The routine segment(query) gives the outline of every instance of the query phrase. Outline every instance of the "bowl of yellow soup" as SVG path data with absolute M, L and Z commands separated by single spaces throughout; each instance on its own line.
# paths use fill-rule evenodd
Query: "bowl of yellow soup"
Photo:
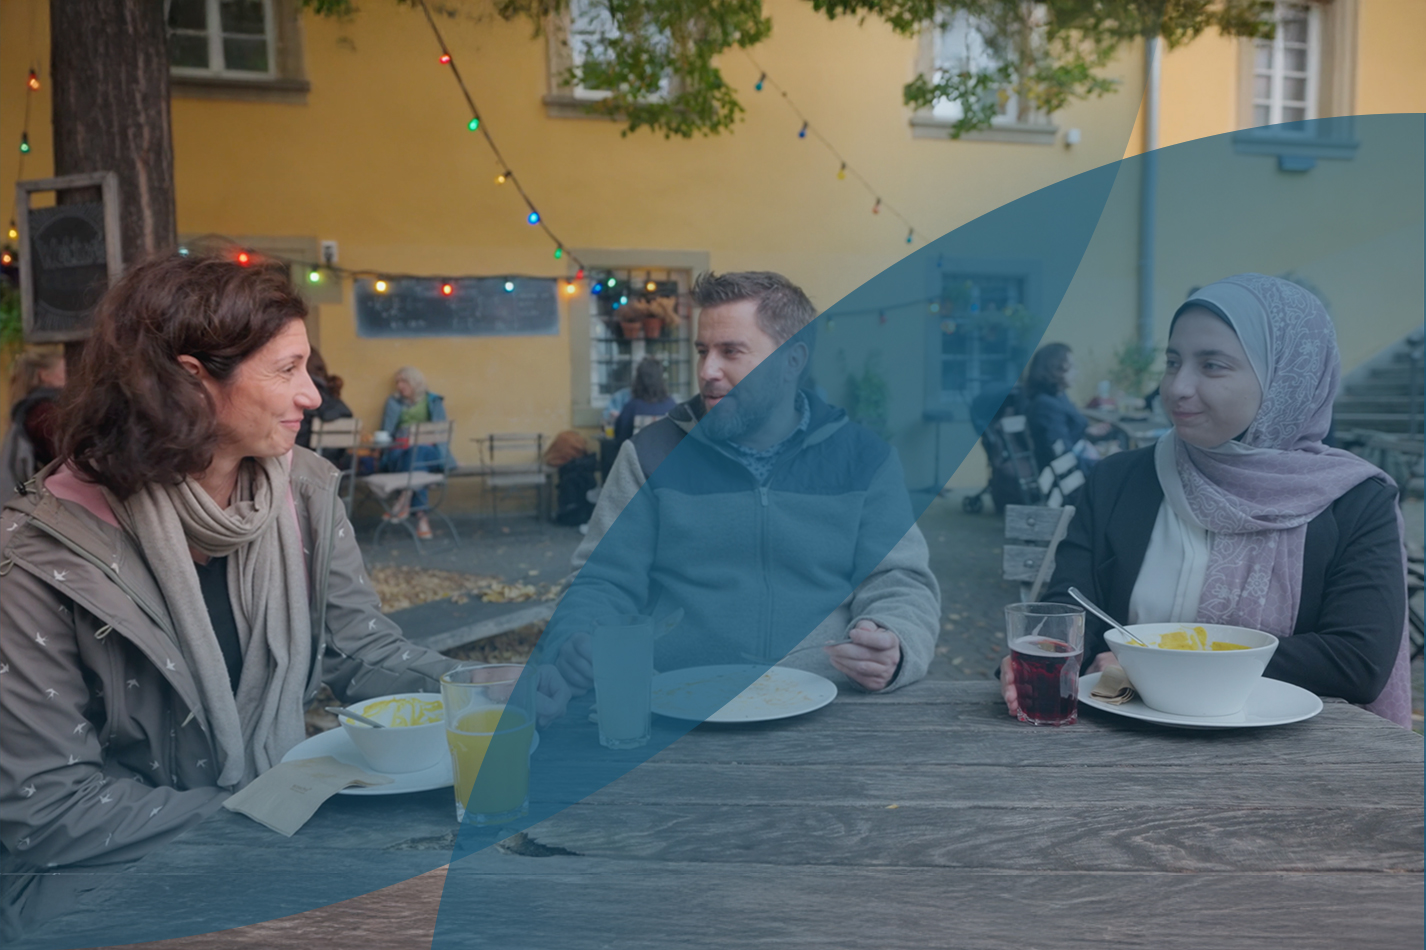
M 1228 625 L 1159 623 L 1130 625 L 1127 629 L 1148 646 L 1130 644 L 1117 630 L 1106 630 L 1105 640 L 1144 703 L 1160 712 L 1195 717 L 1229 716 L 1241 711 L 1278 645 L 1278 637 L 1262 631 Z
M 386 773 L 416 772 L 431 767 L 449 754 L 446 746 L 444 713 L 440 694 L 402 693 L 347 704 L 350 710 L 383 724 L 387 728 L 377 728 L 339 716 L 342 728 L 374 770 Z

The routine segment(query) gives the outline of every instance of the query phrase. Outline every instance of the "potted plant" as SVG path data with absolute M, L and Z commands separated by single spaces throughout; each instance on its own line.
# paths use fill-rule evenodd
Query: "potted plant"
M 619 319 L 622 336 L 629 340 L 643 338 L 645 328 L 645 311 L 637 306 L 631 305 L 626 305 L 616 312 L 615 316 Z

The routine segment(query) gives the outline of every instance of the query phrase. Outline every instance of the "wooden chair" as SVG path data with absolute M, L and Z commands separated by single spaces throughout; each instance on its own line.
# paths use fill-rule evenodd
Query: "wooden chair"
M 1074 506 L 1068 505 L 1057 508 L 1033 506 L 1010 505 L 1005 508 L 1005 531 L 1006 543 L 1003 550 L 1003 573 L 1006 580 L 1021 582 L 1021 602 L 1037 601 L 1053 573 L 1055 550 L 1064 537 L 1075 512 Z
M 381 505 L 386 515 L 394 515 L 402 492 L 427 491 L 426 505 L 411 504 L 406 517 L 400 519 L 384 518 L 377 528 L 373 539 L 378 544 L 385 527 L 397 523 L 405 528 L 415 542 L 418 550 L 424 550 L 411 516 L 425 513 L 440 518 L 450 533 L 453 544 L 459 544 L 459 538 L 453 523 L 438 507 L 444 501 L 447 476 L 444 471 L 429 471 L 417 469 L 417 452 L 413 451 L 409 455 L 408 469 L 403 472 L 381 473 L 362 477 L 359 481 L 369 489 Z M 406 438 L 399 440 L 396 447 L 414 448 L 424 445 L 438 445 L 450 443 L 453 431 L 453 423 L 448 421 L 418 423 L 410 426 Z M 440 490 L 436 502 L 431 502 L 431 493 Z
M 342 471 L 338 487 L 339 495 L 342 499 L 349 519 L 352 513 L 357 474 L 357 449 L 361 447 L 362 424 L 360 419 L 344 418 L 328 421 L 313 417 L 309 445 L 313 451 L 334 450 L 345 450 L 349 461 L 348 469 Z
M 482 448 L 482 470 L 491 499 L 491 518 L 498 517 L 497 495 L 502 491 L 534 488 L 536 492 L 536 518 L 545 517 L 551 475 L 553 470 L 543 462 L 543 435 L 539 433 L 492 433 L 480 440 Z

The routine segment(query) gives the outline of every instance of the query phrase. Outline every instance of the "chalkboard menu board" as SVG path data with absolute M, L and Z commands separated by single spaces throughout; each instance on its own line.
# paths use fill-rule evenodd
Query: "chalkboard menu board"
M 89 333 L 94 308 L 120 270 L 117 178 L 111 173 L 95 173 L 43 180 L 21 182 L 16 185 L 21 207 L 21 275 L 24 334 L 27 342 L 64 342 L 84 339 Z M 82 188 L 93 189 L 96 184 L 103 200 L 58 204 L 42 208 L 29 208 L 29 194 L 39 191 L 64 192 Z
M 557 280 L 537 278 L 464 278 L 447 280 L 393 278 L 384 282 L 385 290 L 378 290 L 375 278 L 355 281 L 355 303 L 358 334 L 363 337 L 413 337 L 550 335 L 559 333 Z

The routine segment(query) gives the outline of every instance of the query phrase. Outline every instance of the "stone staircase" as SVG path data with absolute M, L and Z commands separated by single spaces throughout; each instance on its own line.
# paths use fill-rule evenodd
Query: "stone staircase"
M 1426 455 L 1426 444 L 1423 440 L 1423 390 L 1426 371 L 1423 367 L 1423 331 L 1418 329 L 1387 351 L 1348 376 L 1334 407 L 1334 426 L 1337 445 L 1362 456 L 1385 470 L 1410 494 L 1420 497 L 1423 491 L 1423 459 Z

